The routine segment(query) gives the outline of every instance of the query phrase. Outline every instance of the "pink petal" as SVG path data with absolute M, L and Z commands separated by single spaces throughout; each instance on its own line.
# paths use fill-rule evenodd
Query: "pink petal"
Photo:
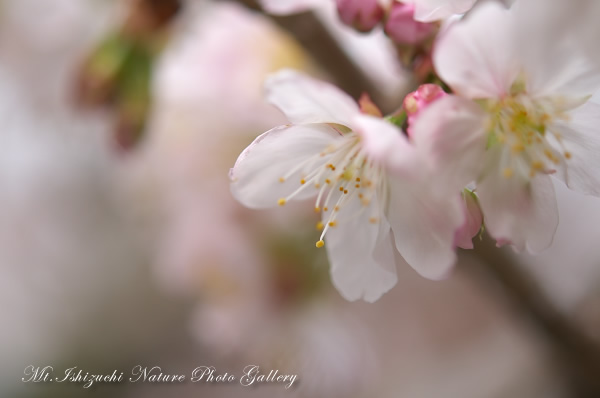
M 276 206 L 279 199 L 288 196 L 301 186 L 302 169 L 297 171 L 283 182 L 279 179 L 307 159 L 320 153 L 326 147 L 341 137 L 337 131 L 326 125 L 312 125 L 308 126 L 283 126 L 277 127 L 261 135 L 249 146 L 241 154 L 230 172 L 231 190 L 234 197 L 244 205 L 251 208 L 266 208 Z M 294 199 L 305 199 L 316 195 L 317 191 L 314 187 L 308 186 Z M 328 158 L 322 159 L 324 165 Z
M 360 200 L 355 197 L 352 201 L 341 208 L 336 221 L 338 225 L 329 229 L 325 237 L 325 244 L 330 262 L 332 282 L 343 297 L 351 301 L 362 299 L 369 302 L 373 302 L 377 300 L 397 283 L 394 247 L 390 237 L 390 228 L 388 222 L 382 215 L 379 201 L 371 199 L 371 204 L 366 208 L 362 206 Z M 370 221 L 374 216 L 378 219 L 376 224 Z
M 600 197 L 600 104 L 590 101 L 570 113 L 570 120 L 554 124 L 551 128 L 561 133 L 563 146 L 570 154 L 570 158 L 565 160 L 557 176 L 561 179 L 573 190 Z M 562 151 L 562 147 L 557 148 Z
M 390 197 L 389 220 L 395 239 L 396 247 L 402 256 L 418 273 L 427 278 L 434 279 L 440 279 L 447 276 L 455 262 L 456 258 L 454 243 L 455 232 L 464 222 L 464 215 L 458 194 L 445 197 L 429 191 L 423 187 L 419 189 L 393 179 L 390 183 Z
M 286 69 L 270 76 L 265 82 L 267 100 L 281 110 L 292 124 L 323 123 L 333 123 L 348 126 L 354 116 L 360 112 L 358 105 L 353 99 L 335 86 L 309 77 L 296 71 Z
M 558 223 L 558 212 L 554 188 L 550 177 L 542 175 L 536 177 L 529 181 L 525 181 L 516 176 L 506 178 L 499 174 L 491 175 L 477 185 L 477 192 L 484 215 L 486 230 L 500 243 L 510 243 L 518 251 L 525 249 L 533 253 L 539 252 L 551 245 Z
M 365 115 L 357 115 L 353 120 L 351 125 L 353 129 L 361 138 L 361 145 L 363 149 L 368 155 L 370 159 L 381 165 L 383 165 L 397 173 L 401 173 L 406 176 L 413 175 L 414 169 L 418 167 L 415 150 L 407 140 L 405 135 L 399 128 L 383 119 Z
M 439 75 L 457 94 L 471 98 L 494 98 L 501 97 L 509 92 L 510 88 L 519 72 L 519 66 L 516 62 L 513 23 L 508 11 L 502 6 L 495 2 L 487 2 L 476 9 L 465 19 L 450 26 L 438 40 L 434 53 L 434 64 Z
M 469 183 L 476 179 L 480 173 L 483 166 L 486 153 L 486 144 L 487 140 L 485 132 L 486 116 L 479 106 L 473 102 L 456 96 L 446 96 L 433 103 L 420 114 L 412 127 L 413 131 L 412 138 L 419 154 L 429 165 L 430 172 L 436 176 L 439 188 L 448 191 L 460 192 Z

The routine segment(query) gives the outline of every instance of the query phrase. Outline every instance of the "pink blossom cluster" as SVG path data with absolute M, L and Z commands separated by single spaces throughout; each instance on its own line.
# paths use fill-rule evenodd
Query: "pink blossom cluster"
M 418 0 L 403 2 L 337 1 L 338 10 L 343 22 L 366 31 L 385 19 L 387 35 L 412 36 L 411 44 L 430 34 L 435 36 L 431 52 L 432 72 L 425 84 L 406 96 L 396 112 L 386 117 L 365 96 L 359 103 L 334 86 L 292 70 L 281 70 L 266 81 L 266 99 L 284 113 L 289 123 L 266 131 L 242 152 L 230 173 L 232 196 L 249 208 L 281 207 L 294 200 L 310 200 L 320 217 L 316 247 L 327 249 L 332 281 L 345 299 L 375 301 L 397 283 L 396 266 L 409 265 L 426 278 L 439 279 L 449 274 L 456 260 L 456 248 L 473 249 L 473 238 L 485 231 L 499 244 L 534 253 L 550 247 L 559 221 L 553 181 L 560 181 L 573 190 L 600 197 L 600 59 L 592 49 L 599 33 L 595 22 L 600 15 L 600 4 L 589 0 L 547 3 L 541 0 L 487 1 L 473 7 L 474 1 L 450 1 Z M 456 17 L 442 29 L 428 32 L 417 25 L 468 12 L 463 18 Z M 309 2 L 288 1 L 279 3 L 297 9 Z M 415 22 L 407 35 L 407 20 Z

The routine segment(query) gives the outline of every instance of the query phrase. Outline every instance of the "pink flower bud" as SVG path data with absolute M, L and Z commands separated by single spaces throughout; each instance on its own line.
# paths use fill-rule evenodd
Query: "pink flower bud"
M 472 239 L 480 232 L 483 221 L 483 215 L 476 195 L 468 189 L 464 189 L 462 194 L 464 206 L 465 216 L 466 216 L 464 224 L 455 232 L 454 242 L 456 246 L 465 249 L 473 249 L 473 244 Z
M 436 28 L 436 24 L 419 22 L 414 19 L 414 14 L 415 8 L 413 4 L 407 4 L 395 1 L 392 5 L 385 24 L 385 32 L 393 41 L 399 44 L 407 44 L 412 45 L 417 44 L 425 40 L 433 33 Z
M 403 108 L 407 115 L 408 119 L 408 125 L 407 132 L 409 136 L 412 136 L 412 126 L 418 116 L 424 109 L 437 100 L 447 95 L 440 86 L 433 84 L 425 84 L 420 86 L 417 90 L 407 95 L 403 102 Z
M 338 11 L 340 18 L 344 24 L 351 26 L 362 32 L 367 32 L 373 29 L 384 17 L 384 10 L 378 2 L 378 0 L 336 0 Z

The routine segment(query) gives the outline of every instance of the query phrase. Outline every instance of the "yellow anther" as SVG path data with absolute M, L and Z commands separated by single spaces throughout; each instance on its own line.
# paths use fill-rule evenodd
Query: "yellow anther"
M 570 152 L 566 151 L 564 154 L 564 155 L 566 159 L 570 159 L 572 158 L 572 154 Z
M 334 209 L 334 211 L 339 211 L 340 207 L 339 209 L 339 206 L 335 206 Z
M 285 178 L 284 177 L 280 177 L 279 180 L 280 183 L 284 183 L 285 182 Z
M 541 170 L 545 167 L 544 166 L 543 162 L 539 161 L 533 161 L 531 165 L 533 169 L 537 170 Z
M 318 248 L 322 248 L 324 245 L 324 241 L 322 240 L 318 240 L 320 241 L 316 242 L 316 247 Z
M 317 214 L 318 213 L 320 212 L 320 207 L 319 206 L 315 206 L 314 210 Z
M 361 200 L 362 205 L 367 206 L 370 204 L 370 200 L 368 199 L 362 199 L 362 202 Z
M 379 221 L 378 220 L 376 217 L 371 217 L 369 220 L 370 223 L 375 224 Z
M 343 187 L 339 187 L 339 189 L 342 193 L 344 190 L 344 188 Z
M 348 190 L 343 190 L 344 195 L 345 194 L 348 194 Z
M 352 170 L 345 170 L 341 177 L 348 181 L 351 181 L 353 177 L 354 172 L 353 174 Z
M 323 230 L 324 226 L 325 225 L 321 222 L 318 222 L 316 225 L 317 230 Z
M 323 211 L 326 212 L 328 211 L 328 207 L 324 207 Z
M 357 177 L 356 180 L 356 182 L 360 182 L 361 181 L 360 177 Z
M 361 199 L 365 196 L 361 193 L 359 193 L 358 197 Z
M 523 152 L 525 149 L 524 145 L 520 143 L 516 143 L 518 144 L 514 144 L 511 149 L 512 149 L 512 152 L 516 154 Z
M 325 182 L 327 184 L 331 184 L 331 180 L 330 179 L 326 179 Z
M 286 203 L 286 199 L 284 198 L 282 198 L 278 200 L 278 205 L 280 206 L 284 206 Z
M 306 183 L 305 179 L 301 179 L 300 182 L 300 184 L 304 185 Z
M 335 227 L 337 224 L 337 222 L 335 221 L 331 221 L 328 223 L 329 227 Z
M 319 183 L 315 183 L 315 188 L 319 189 L 321 186 Z
M 360 188 L 360 184 L 356 184 L 355 186 L 356 188 Z
M 510 168 L 505 168 L 503 171 L 503 175 L 505 178 L 509 178 L 513 176 L 513 170 Z

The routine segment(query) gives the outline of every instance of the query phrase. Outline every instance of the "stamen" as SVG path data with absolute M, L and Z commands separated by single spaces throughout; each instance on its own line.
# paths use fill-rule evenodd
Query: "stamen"
M 316 247 L 318 248 L 322 248 L 324 246 L 324 242 L 322 239 L 317 242 L 316 243 Z

